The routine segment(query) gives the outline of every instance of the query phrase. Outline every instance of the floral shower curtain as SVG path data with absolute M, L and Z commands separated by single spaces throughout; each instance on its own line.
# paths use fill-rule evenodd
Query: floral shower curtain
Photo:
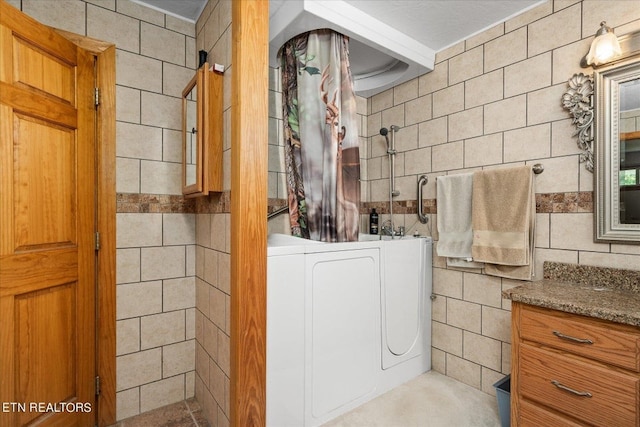
M 357 241 L 359 229 L 360 173 L 356 105 L 348 58 L 348 38 L 330 30 L 318 30 L 300 35 L 285 43 L 281 50 L 285 147 L 289 208 L 292 234 L 309 239 L 331 242 L 348 241 Z

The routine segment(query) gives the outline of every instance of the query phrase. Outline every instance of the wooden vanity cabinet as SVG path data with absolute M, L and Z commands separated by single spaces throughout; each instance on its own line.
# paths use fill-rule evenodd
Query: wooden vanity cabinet
M 512 364 L 511 387 L 511 426 L 593 426 L 640 427 L 640 328 L 544 308 L 512 302 Z

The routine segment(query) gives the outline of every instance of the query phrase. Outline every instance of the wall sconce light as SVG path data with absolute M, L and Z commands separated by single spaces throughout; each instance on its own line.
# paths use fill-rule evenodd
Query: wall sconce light
M 619 41 L 614 33 L 613 29 L 607 26 L 604 20 L 600 25 L 600 29 L 596 32 L 589 51 L 585 57 L 581 60 L 581 66 L 585 68 L 591 65 L 596 66 L 603 64 L 610 61 L 618 56 L 622 53 Z

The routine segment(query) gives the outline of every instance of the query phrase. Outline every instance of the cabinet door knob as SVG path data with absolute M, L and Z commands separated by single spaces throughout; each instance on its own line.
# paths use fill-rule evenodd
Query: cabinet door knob
M 591 339 L 578 338 L 563 334 L 563 333 L 557 331 L 553 331 L 553 334 L 558 337 L 562 339 L 584 344 L 592 344 L 594 343 Z
M 591 398 L 592 396 L 593 395 L 589 392 L 583 391 L 578 391 L 562 384 L 559 381 L 555 380 L 551 380 L 551 383 L 558 388 L 562 390 L 564 390 L 578 396 Z

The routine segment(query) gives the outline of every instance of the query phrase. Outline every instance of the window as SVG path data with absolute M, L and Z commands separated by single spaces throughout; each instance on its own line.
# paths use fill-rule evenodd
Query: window
M 632 186 L 639 185 L 639 175 L 640 169 L 627 169 L 625 170 L 620 170 L 619 175 L 619 186 Z

